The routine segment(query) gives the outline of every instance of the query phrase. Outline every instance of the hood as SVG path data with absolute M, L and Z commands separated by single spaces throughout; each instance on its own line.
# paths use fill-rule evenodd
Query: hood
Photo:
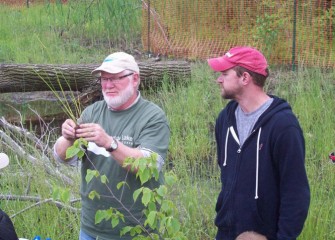
M 292 111 L 291 107 L 290 106 L 287 101 L 276 96 L 270 95 L 268 96 L 274 99 L 272 103 L 269 107 L 262 115 L 258 120 L 255 125 L 254 129 L 256 129 L 265 124 L 270 120 L 272 116 L 276 114 L 278 112 L 287 111 Z M 235 111 L 238 105 L 238 104 L 235 100 L 231 100 L 226 106 L 228 118 L 227 117 L 229 126 L 235 126 L 236 119 L 235 118 Z

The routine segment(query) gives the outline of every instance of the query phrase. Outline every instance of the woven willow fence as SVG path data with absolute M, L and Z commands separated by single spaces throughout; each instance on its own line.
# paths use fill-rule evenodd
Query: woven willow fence
M 277 0 L 142 0 L 143 12 L 143 28 L 142 39 L 144 47 L 147 51 L 152 53 L 191 59 L 203 59 L 221 55 L 233 46 L 246 45 L 255 47 L 263 52 L 271 64 L 286 65 L 298 65 L 328 67 L 335 67 L 335 0 L 308 0 L 304 1 L 294 0 L 289 1 Z

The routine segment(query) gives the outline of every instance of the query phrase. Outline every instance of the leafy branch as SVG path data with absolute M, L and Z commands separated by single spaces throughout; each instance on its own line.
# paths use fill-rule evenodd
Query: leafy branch
M 103 221 L 110 221 L 113 228 L 117 227 L 121 221 L 125 223 L 125 216 L 122 212 L 127 213 L 127 218 L 131 218 L 136 222 L 136 226 L 129 226 L 123 227 L 120 231 L 120 237 L 130 233 L 134 240 L 159 239 L 178 239 L 182 240 L 186 238 L 180 230 L 181 225 L 177 217 L 178 211 L 176 207 L 172 201 L 167 199 L 169 190 L 177 180 L 176 175 L 172 172 L 168 172 L 164 174 L 164 184 L 156 188 L 151 189 L 143 185 L 151 179 L 158 181 L 160 174 L 157 165 L 157 154 L 153 154 L 149 157 L 135 159 L 131 158 L 127 158 L 124 163 L 124 167 L 128 167 L 132 170 L 137 169 L 136 177 L 141 183 L 141 187 L 133 192 L 133 199 L 134 203 L 139 199 L 143 205 L 144 221 L 135 217 L 130 210 L 122 203 L 122 193 L 121 198 L 117 198 L 108 185 L 108 179 L 105 175 L 101 175 L 94 165 L 94 170 L 88 169 L 85 178 L 87 183 L 91 182 L 93 179 L 97 179 L 108 188 L 110 194 L 121 206 L 122 210 L 111 207 L 105 210 L 98 210 L 95 215 L 95 223 L 98 224 Z M 66 151 L 66 158 L 76 156 L 81 159 L 85 154 L 85 147 L 87 147 L 87 141 L 78 138 L 71 147 Z M 99 192 L 92 190 L 88 197 L 93 200 L 101 197 Z M 117 184 L 117 190 L 127 187 L 126 179 Z

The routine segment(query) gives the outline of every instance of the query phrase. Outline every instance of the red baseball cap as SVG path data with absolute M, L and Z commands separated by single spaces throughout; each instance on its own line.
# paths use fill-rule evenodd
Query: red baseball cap
M 266 60 L 262 53 L 255 49 L 250 47 L 242 47 L 235 47 L 231 49 L 221 57 L 216 58 L 212 58 L 207 60 L 210 67 L 215 71 L 219 72 L 227 70 L 236 66 L 240 66 L 264 76 L 267 76 L 266 68 L 269 67 Z

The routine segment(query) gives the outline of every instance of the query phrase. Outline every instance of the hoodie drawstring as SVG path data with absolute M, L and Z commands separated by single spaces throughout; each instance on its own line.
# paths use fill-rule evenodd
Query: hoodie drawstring
M 227 129 L 227 130 L 225 142 L 225 157 L 224 161 L 223 166 L 226 166 L 227 162 L 227 149 L 228 141 L 229 133 L 230 131 L 232 135 L 235 140 L 239 145 L 240 143 L 240 142 L 237 136 L 237 135 L 234 130 L 233 126 L 232 126 Z
M 261 131 L 261 127 L 258 132 L 257 142 L 256 157 L 256 175 L 255 192 L 255 199 L 258 199 L 258 183 L 259 167 L 259 146 Z
M 255 186 L 255 199 L 258 199 L 258 190 L 259 172 L 259 152 L 260 142 L 261 128 L 259 128 L 258 133 L 257 139 L 256 154 L 256 167 Z M 226 134 L 225 145 L 225 157 L 224 161 L 223 166 L 226 166 L 227 164 L 227 149 L 229 133 L 231 132 L 232 135 L 237 142 L 240 143 L 238 138 L 235 132 L 233 126 L 229 127 Z
M 230 132 L 229 127 L 226 134 L 225 145 L 225 157 L 224 161 L 223 166 L 226 166 L 227 156 L 227 148 L 228 142 L 229 130 Z

